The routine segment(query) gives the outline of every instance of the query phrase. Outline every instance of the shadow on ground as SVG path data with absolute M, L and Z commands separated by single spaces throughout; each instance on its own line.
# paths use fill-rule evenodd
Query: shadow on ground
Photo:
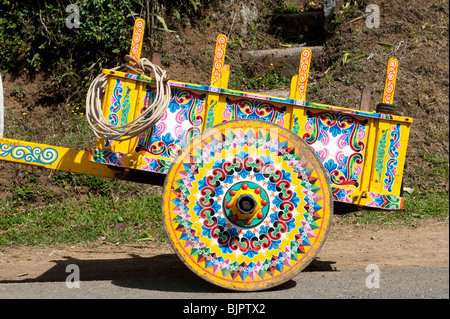
M 142 289 L 165 291 L 188 292 L 227 292 L 228 290 L 218 287 L 204 280 L 199 277 L 186 267 L 176 254 L 164 254 L 151 257 L 143 257 L 131 254 L 129 258 L 116 259 L 88 260 L 77 259 L 66 255 L 63 260 L 53 260 L 54 266 L 35 278 L 28 278 L 21 280 L 14 280 L 0 281 L 0 283 L 52 282 L 65 282 L 67 277 L 72 273 L 68 270 L 66 273 L 66 267 L 71 264 L 77 265 L 80 270 L 80 281 L 93 281 L 110 280 L 113 284 L 124 287 Z M 330 261 L 321 261 L 316 259 L 302 271 L 304 272 L 321 271 L 334 271 L 332 265 L 336 262 Z M 285 283 L 270 290 L 282 290 L 294 287 L 296 284 L 294 280 L 290 280 Z
M 133 288 L 163 291 L 194 292 L 226 292 L 227 290 L 216 286 L 199 277 L 186 267 L 176 254 L 163 254 L 151 257 L 142 257 L 138 255 L 130 254 L 129 258 L 113 259 L 78 259 L 70 256 L 66 256 L 61 260 L 53 260 L 54 266 L 35 278 L 25 278 L 21 280 L 0 280 L 0 283 L 52 282 L 65 282 L 67 277 L 70 275 L 70 271 L 66 271 L 66 267 L 71 264 L 77 265 L 80 270 L 80 281 L 96 281 L 107 280 L 118 286 Z M 323 261 L 316 257 L 302 272 L 320 272 L 337 271 L 333 266 L 334 261 Z M 337 203 L 334 208 L 334 214 L 345 214 L 357 210 L 357 207 L 353 205 L 341 205 Z M 281 290 L 295 287 L 296 283 L 293 279 L 270 290 Z

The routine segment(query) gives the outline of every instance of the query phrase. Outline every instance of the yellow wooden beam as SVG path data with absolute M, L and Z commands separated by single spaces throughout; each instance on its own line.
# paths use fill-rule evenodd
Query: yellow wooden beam
M 131 168 L 121 168 L 93 162 L 89 161 L 89 151 L 79 150 L 61 147 L 10 139 L 0 138 L 0 160 L 23 164 L 31 165 L 70 172 L 124 180 L 155 185 L 162 185 L 165 179 L 165 175 L 130 169 Z
M 307 84 L 309 75 L 310 63 L 312 54 L 310 48 L 304 48 L 301 52 L 301 54 L 298 74 L 292 80 L 291 84 L 290 97 L 288 98 L 304 101 L 306 100 Z M 295 80 L 295 85 L 293 84 Z
M 140 60 L 144 32 L 145 28 L 145 24 L 144 20 L 139 18 L 135 21 L 132 40 L 130 51 L 130 56 L 131 56 L 138 61 Z M 130 62 L 130 66 L 134 66 L 134 62 Z
M 213 67 L 211 77 L 211 81 L 210 86 L 215 87 L 220 87 L 223 72 L 225 57 L 227 38 L 225 35 L 221 34 L 217 36 L 214 58 Z
M 396 80 L 397 76 L 398 64 L 398 60 L 394 58 L 390 58 L 388 62 L 387 72 L 386 77 L 385 86 L 383 96 L 383 103 L 392 104 L 393 104 Z

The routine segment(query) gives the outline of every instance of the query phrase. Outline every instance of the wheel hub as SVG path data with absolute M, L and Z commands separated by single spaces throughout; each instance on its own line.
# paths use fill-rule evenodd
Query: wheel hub
M 251 228 L 257 226 L 264 220 L 268 213 L 269 209 L 269 200 L 267 192 L 260 186 L 256 183 L 248 181 L 237 183 L 230 187 L 225 195 L 223 203 L 225 214 L 230 222 L 238 226 L 245 228 Z
M 236 202 L 236 206 L 240 213 L 245 215 L 252 216 L 257 204 L 255 200 L 252 195 L 242 194 Z

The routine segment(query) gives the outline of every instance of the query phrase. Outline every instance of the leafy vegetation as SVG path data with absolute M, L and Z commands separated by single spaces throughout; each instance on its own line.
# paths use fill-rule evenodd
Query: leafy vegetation
M 136 8 L 131 1 L 81 1 L 77 3 L 80 12 L 79 27 L 67 28 L 66 23 L 70 12 L 66 12 L 66 7 L 58 1 L 29 1 L 4 1 L 0 5 L 0 67 L 7 71 L 45 71 L 70 76 L 84 69 L 89 69 L 94 63 L 117 63 L 117 59 L 127 52 L 134 19 L 137 14 Z M 104 15 L 104 10 L 108 10 L 112 14 Z M 65 76 L 58 75 L 60 80 Z
M 5 72 L 35 74 L 39 72 L 45 72 L 53 79 L 53 83 L 63 90 L 71 84 L 71 89 L 66 91 L 66 95 L 76 96 L 86 92 L 89 84 L 100 69 L 104 67 L 112 67 L 122 64 L 125 55 L 129 53 L 130 44 L 135 18 L 140 17 L 146 21 L 150 41 L 143 43 L 143 50 L 150 50 L 160 42 L 160 37 L 155 34 L 154 30 L 166 32 L 171 31 L 161 13 L 166 1 L 109 0 L 81 0 L 76 2 L 79 19 L 75 20 L 74 11 L 58 0 L 32 1 L 0 0 L 0 69 Z M 165 11 L 170 13 L 170 17 L 184 17 L 188 14 L 199 11 L 203 5 L 215 1 L 178 0 L 169 2 Z M 78 26 L 73 25 L 76 20 Z

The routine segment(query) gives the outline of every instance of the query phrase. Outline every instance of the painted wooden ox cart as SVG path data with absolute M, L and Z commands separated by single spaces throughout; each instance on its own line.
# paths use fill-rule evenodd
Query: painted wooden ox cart
M 390 114 L 349 109 L 305 101 L 311 51 L 305 48 L 301 54 L 299 72 L 292 80 L 289 99 L 237 91 L 226 88 L 230 69 L 224 62 L 227 37 L 219 34 L 217 41 L 210 86 L 170 81 L 170 102 L 160 121 L 147 131 L 125 141 L 98 139 L 96 146 L 89 151 L 76 150 L 9 139 L 0 138 L 0 159 L 55 169 L 164 186 L 162 210 L 164 225 L 173 248 L 187 266 L 201 277 L 220 286 L 237 290 L 261 290 L 285 282 L 307 266 L 317 254 L 330 228 L 334 202 L 350 203 L 362 207 L 397 210 L 402 209 L 401 186 L 411 118 Z M 103 115 L 112 121 L 127 123 L 141 113 L 151 102 L 155 94 L 155 80 L 149 76 L 104 69 L 108 78 L 103 103 Z M 398 61 L 391 59 L 389 63 L 383 100 L 384 106 L 392 105 Z M 135 27 L 136 45 L 142 40 L 138 23 Z M 134 56 L 139 59 L 140 50 Z

